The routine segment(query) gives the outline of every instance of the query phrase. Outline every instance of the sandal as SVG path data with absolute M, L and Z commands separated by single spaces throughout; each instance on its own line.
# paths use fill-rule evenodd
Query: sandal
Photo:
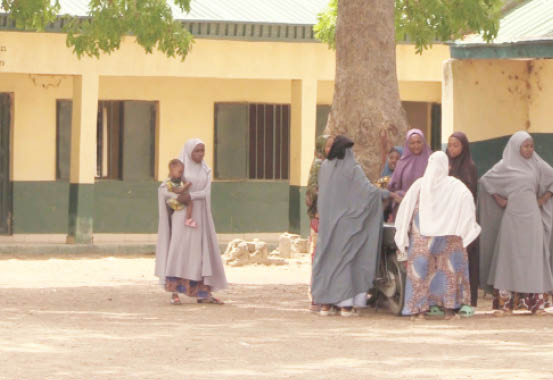
M 445 317 L 446 314 L 445 313 L 439 306 L 435 305 L 434 305 L 430 307 L 429 311 L 426 312 L 425 315 L 431 318 L 441 318 Z
M 199 298 L 197 299 L 197 303 L 204 304 L 210 304 L 223 305 L 224 303 L 224 302 L 212 296 L 208 296 L 210 297 L 203 298 Z
M 445 320 L 451 320 L 460 319 L 460 316 L 453 311 L 454 310 L 449 309 L 445 311 L 444 321 Z
M 344 307 L 340 308 L 340 315 L 343 317 L 351 317 L 355 315 L 355 310 L 351 307 Z
M 336 310 L 334 306 L 330 305 L 322 305 L 319 314 L 320 312 L 320 315 L 325 317 L 327 316 L 331 316 L 336 314 Z
M 173 293 L 171 298 L 170 303 L 173 305 L 181 305 L 182 303 L 178 295 L 179 294 Z
M 193 219 L 189 218 L 190 219 L 186 219 L 185 224 L 185 225 L 193 228 L 197 228 L 198 226 L 197 224 Z
M 313 312 L 320 312 L 321 310 L 321 305 L 317 304 L 311 304 L 309 310 Z
M 468 305 L 463 305 L 459 310 L 458 314 L 459 312 L 460 317 L 464 318 L 468 318 L 474 316 L 475 313 L 473 307 L 472 307 Z

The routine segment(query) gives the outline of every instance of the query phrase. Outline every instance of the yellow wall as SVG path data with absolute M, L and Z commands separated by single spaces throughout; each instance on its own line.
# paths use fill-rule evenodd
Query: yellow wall
M 73 82 L 71 76 L 38 76 L 23 74 L 0 74 L 0 92 L 9 92 L 14 93 L 12 143 L 12 179 L 20 181 L 29 180 L 53 180 L 55 176 L 56 130 L 56 99 L 68 99 L 72 97 L 72 90 Z
M 450 60 L 444 66 L 444 73 L 442 109 L 442 138 L 444 143 L 451 132 L 460 130 L 466 132 L 470 141 L 480 141 L 510 135 L 519 130 L 526 130 L 532 133 L 553 133 L 553 127 L 553 60 Z
M 170 59 L 159 53 L 145 54 L 143 49 L 133 42 L 134 37 L 126 37 L 119 50 L 109 55 L 103 55 L 100 59 L 83 57 L 80 61 L 65 44 L 65 34 L 48 33 L 0 32 L 0 40 L 7 50 L 2 57 L 6 64 L 0 68 L 0 72 L 60 74 L 79 74 L 83 72 L 96 72 L 100 75 L 199 77 L 258 79 L 298 79 L 311 77 L 320 80 L 333 81 L 335 73 L 335 54 L 322 43 L 261 42 L 197 39 L 191 52 L 183 63 L 178 59 Z M 441 65 L 444 60 L 449 58 L 449 48 L 445 45 L 437 45 L 420 55 L 416 54 L 412 45 L 402 44 L 397 46 L 397 65 L 398 81 L 428 81 L 441 82 Z
M 529 104 L 530 132 L 553 133 L 553 59 L 546 60 L 536 60 L 531 63 L 528 70 L 529 74 L 530 93 Z
M 332 104 L 335 54 L 322 43 L 263 42 L 198 39 L 186 60 L 170 59 L 157 52 L 149 55 L 128 36 L 121 45 L 121 49 L 100 59 L 90 58 L 78 59 L 66 45 L 64 34 L 46 33 L 0 32 L 0 40 L 7 50 L 1 54 L 4 65 L 0 67 L 0 92 L 13 92 L 15 101 L 12 159 L 12 179 L 17 181 L 32 180 L 55 180 L 55 175 L 56 99 L 73 97 L 73 76 L 91 72 L 99 76 L 99 100 L 154 100 L 159 102 L 157 177 L 165 177 L 166 162 L 177 154 L 186 139 L 195 136 L 205 140 L 208 148 L 207 163 L 213 165 L 214 102 L 247 102 L 292 103 L 292 81 L 316 81 L 316 104 Z M 421 56 L 416 55 L 411 45 L 397 45 L 397 69 L 402 100 L 438 102 L 441 97 L 441 62 L 449 57 L 449 48 L 439 44 Z M 300 178 L 293 182 L 304 183 L 310 160 L 302 160 L 299 168 Z M 33 82 L 30 73 L 41 80 Z M 87 173 L 94 169 L 89 161 Z M 27 159 L 39 155 L 39 160 Z
M 319 81 L 317 89 L 317 104 L 326 105 L 330 105 L 332 104 L 334 89 L 334 81 Z
M 450 58 L 449 46 L 445 45 L 434 45 L 429 49 L 424 51 L 422 55 L 416 54 L 414 45 L 406 44 L 398 44 L 396 48 L 396 61 L 398 81 L 413 81 L 442 82 L 442 65 L 444 61 Z
M 159 144 L 158 171 L 160 178 L 165 176 L 167 161 L 177 156 L 187 138 L 199 137 L 205 140 L 208 146 L 208 153 L 206 159 L 209 165 L 213 164 L 214 103 L 223 102 L 291 103 L 291 81 L 234 80 L 170 78 L 100 77 L 99 86 L 99 100 L 144 100 L 159 101 Z M 73 80 L 71 76 L 59 77 L 47 76 L 33 77 L 23 74 L 0 74 L 0 92 L 14 92 L 14 117 L 12 149 L 12 180 L 18 181 L 33 180 L 55 180 L 56 134 L 56 99 L 71 99 Z M 59 86 L 44 88 L 42 84 L 48 85 L 54 83 Z
M 166 174 L 166 167 L 169 160 L 176 157 L 187 139 L 194 137 L 198 137 L 204 140 L 207 146 L 206 159 L 207 164 L 213 167 L 214 109 L 214 103 L 221 102 L 290 103 L 291 93 L 291 81 L 251 80 L 236 80 L 177 78 L 151 78 L 100 77 L 100 100 L 144 100 L 159 101 L 159 130 L 158 169 L 157 173 L 158 179 L 164 178 Z
M 454 131 L 465 131 L 470 141 L 479 141 L 511 134 L 526 127 L 529 116 L 527 100 L 528 96 L 527 77 L 527 65 L 525 61 L 517 60 L 450 60 L 445 64 L 444 73 L 444 95 L 442 103 L 442 142 L 446 142 L 450 133 Z

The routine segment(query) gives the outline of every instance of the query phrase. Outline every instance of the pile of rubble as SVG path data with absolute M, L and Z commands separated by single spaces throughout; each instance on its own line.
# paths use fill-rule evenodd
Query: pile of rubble
M 307 239 L 303 239 L 298 235 L 285 233 L 280 236 L 279 241 L 278 248 L 269 253 L 268 244 L 255 238 L 253 241 L 246 241 L 242 239 L 234 239 L 228 245 L 223 256 L 224 262 L 230 266 L 241 266 L 254 264 L 263 265 L 283 265 L 287 263 L 285 259 L 301 258 L 306 256 L 309 252 L 309 244 Z

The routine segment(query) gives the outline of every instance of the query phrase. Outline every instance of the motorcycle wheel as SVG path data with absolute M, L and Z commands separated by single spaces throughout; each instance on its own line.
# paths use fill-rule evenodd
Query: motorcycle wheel
M 404 304 L 405 284 L 406 273 L 402 264 L 398 262 L 395 253 L 387 255 L 387 278 L 393 283 L 395 290 L 392 294 L 387 294 L 386 297 L 389 310 L 394 314 L 400 315 Z

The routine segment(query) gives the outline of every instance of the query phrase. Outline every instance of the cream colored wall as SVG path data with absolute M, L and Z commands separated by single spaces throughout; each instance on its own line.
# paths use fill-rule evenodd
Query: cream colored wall
M 449 46 L 437 44 L 426 50 L 420 55 L 415 52 L 414 45 L 406 44 L 398 44 L 396 48 L 396 62 L 398 81 L 413 81 L 436 82 L 440 83 L 442 80 L 442 63 L 446 60 L 450 58 Z
M 328 105 L 332 104 L 333 97 L 334 91 L 334 80 L 330 81 L 319 81 L 317 88 L 317 104 Z
M 399 81 L 399 87 L 400 99 L 404 101 L 431 102 L 440 103 L 442 98 L 441 87 L 441 82 L 419 81 Z
M 72 75 L 90 74 L 99 75 L 99 98 L 105 100 L 159 100 L 159 117 L 157 171 L 157 178 L 165 176 L 166 162 L 177 154 L 185 140 L 193 136 L 205 139 L 208 148 L 207 162 L 213 165 L 213 103 L 218 102 L 249 102 L 290 103 L 292 98 L 291 84 L 293 80 L 317 81 L 316 104 L 328 104 L 332 102 L 335 67 L 335 53 L 320 43 L 264 42 L 198 39 L 186 60 L 170 59 L 159 53 L 147 54 L 128 36 L 119 50 L 110 55 L 103 55 L 101 59 L 89 58 L 78 59 L 65 43 L 65 35 L 56 33 L 0 32 L 0 39 L 7 50 L 1 54 L 4 63 L 0 68 L 0 91 L 15 92 L 15 103 L 12 172 L 13 180 L 55 180 L 55 99 L 72 97 Z M 439 44 L 419 57 L 411 45 L 397 45 L 397 68 L 402 100 L 421 101 L 440 101 L 441 61 L 449 57 L 449 48 Z M 31 82 L 28 74 L 49 74 L 63 79 L 58 86 L 45 89 Z M 28 155 L 41 153 L 41 163 L 28 161 Z M 299 173 L 304 173 L 303 166 L 310 164 L 302 162 Z M 304 183 L 303 178 L 295 182 Z
M 13 113 L 11 161 L 12 166 L 11 179 L 17 181 L 50 181 L 55 179 L 56 131 L 56 99 L 71 98 L 73 82 L 71 76 L 40 76 L 24 74 L 0 74 L 0 92 L 6 92 L 13 93 Z
M 442 140 L 445 144 L 450 133 L 454 131 L 465 131 L 470 141 L 479 141 L 511 134 L 526 127 L 529 117 L 527 101 L 529 93 L 527 78 L 527 65 L 525 61 L 519 60 L 450 60 L 444 66 L 444 95 L 442 103 Z
M 553 133 L 553 59 L 542 59 L 533 61 L 528 63 L 529 81 L 530 89 L 529 108 L 530 132 Z
M 322 43 L 267 42 L 197 39 L 191 52 L 183 63 L 177 58 L 170 59 L 159 53 L 145 54 L 143 49 L 135 43 L 133 37 L 125 38 L 120 49 L 109 55 L 102 55 L 100 59 L 83 57 L 80 61 L 66 45 L 64 34 L 48 33 L 0 32 L 0 40 L 7 49 L 1 59 L 6 63 L 0 67 L 0 72 L 61 74 L 68 75 L 86 72 L 96 72 L 100 75 L 141 76 L 157 76 L 219 78 L 266 79 L 288 79 L 315 78 L 319 80 L 333 81 L 335 73 L 335 52 Z M 441 82 L 441 63 L 450 56 L 448 45 L 435 45 L 421 55 L 416 54 L 413 45 L 402 44 L 397 46 L 397 72 L 399 81 L 430 81 Z
M 276 79 L 294 79 L 308 77 L 330 80 L 334 78 L 335 66 L 334 53 L 321 43 L 266 42 L 197 39 L 190 53 L 183 62 L 179 59 L 165 57 L 162 53 L 145 54 L 143 48 L 134 43 L 134 37 L 126 37 L 118 50 L 109 55 L 103 55 L 100 59 L 83 57 L 80 61 L 66 45 L 64 34 L 47 33 L 0 32 L 0 40 L 7 49 L 2 58 L 6 63 L 0 68 L 0 72 L 49 73 L 78 74 L 84 72 L 96 72 L 101 75 L 150 76 L 193 77 L 210 78 Z
M 291 81 L 255 80 L 242 80 L 167 78 L 109 77 L 101 77 L 99 96 L 101 100 L 142 100 L 159 101 L 158 149 L 157 166 L 157 179 L 166 177 L 166 167 L 169 160 L 176 157 L 187 139 L 194 137 L 199 137 L 205 141 L 207 149 L 206 162 L 213 168 L 214 114 L 214 103 L 220 102 L 290 103 L 291 95 Z

